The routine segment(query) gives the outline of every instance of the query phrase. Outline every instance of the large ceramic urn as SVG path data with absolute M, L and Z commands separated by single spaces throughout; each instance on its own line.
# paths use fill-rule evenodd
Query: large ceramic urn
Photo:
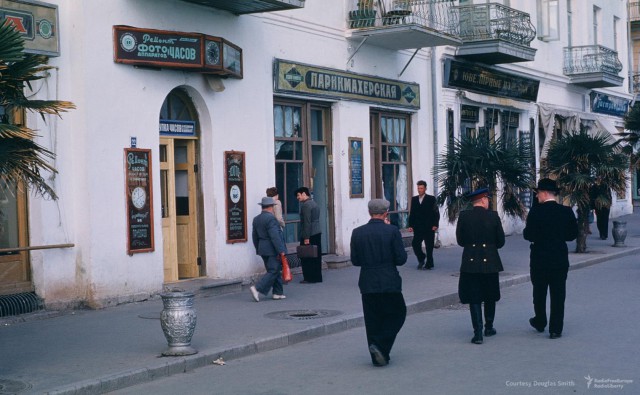
M 612 233 L 614 240 L 614 247 L 623 247 L 625 246 L 624 242 L 627 236 L 626 221 L 613 221 L 613 226 Z
M 164 306 L 160 318 L 162 329 L 167 340 L 169 348 L 161 354 L 164 356 L 182 356 L 194 354 L 198 352 L 190 346 L 192 337 L 195 329 L 197 317 L 196 311 L 193 307 L 194 298 L 194 294 L 190 292 L 176 291 L 171 291 L 160 294 Z

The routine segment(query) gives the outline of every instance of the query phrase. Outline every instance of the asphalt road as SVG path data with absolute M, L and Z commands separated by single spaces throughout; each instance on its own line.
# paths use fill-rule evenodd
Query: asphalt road
M 479 345 L 470 344 L 472 332 L 468 309 L 461 305 L 408 316 L 391 355 L 391 365 L 382 368 L 371 366 L 363 327 L 288 347 L 228 362 L 224 366 L 214 365 L 114 392 L 120 394 L 229 394 L 256 395 L 307 394 L 365 394 L 369 395 L 412 394 L 640 394 L 640 259 L 636 256 L 630 256 L 569 272 L 564 334 L 562 338 L 552 340 L 529 327 L 528 318 L 532 315 L 531 284 L 518 285 L 502 290 L 502 300 L 498 303 L 495 324 L 498 334 Z

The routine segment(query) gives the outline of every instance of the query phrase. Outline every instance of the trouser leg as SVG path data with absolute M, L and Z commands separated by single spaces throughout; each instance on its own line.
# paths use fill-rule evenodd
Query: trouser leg
M 495 315 L 496 302 L 484 302 L 484 307 L 485 327 L 484 336 L 492 336 L 496 334 L 496 331 L 493 326 Z
M 551 333 L 561 334 L 563 330 L 564 310 L 566 295 L 566 284 L 567 272 L 563 271 L 558 273 L 554 273 L 552 277 L 549 289 L 550 289 L 550 308 L 549 331 Z
M 255 285 L 256 289 L 261 293 L 266 295 L 273 287 L 273 294 L 282 294 L 283 290 L 281 272 L 281 263 L 276 256 L 262 256 L 266 272 Z
M 477 344 L 482 344 L 483 340 L 482 331 L 483 326 L 482 311 L 482 307 L 480 303 L 475 304 L 470 304 L 469 306 L 472 324 L 474 331 L 474 336 L 470 342 Z
M 429 268 L 433 268 L 434 266 L 434 261 L 433 254 L 434 246 L 435 232 L 432 231 L 428 231 L 424 236 L 425 245 L 426 253 L 426 267 Z
M 422 250 L 422 244 L 425 236 L 421 233 L 415 233 L 414 231 L 414 235 L 412 241 L 412 248 L 417 259 L 419 264 L 418 269 L 422 268 L 424 266 L 426 254 Z
M 545 328 L 547 324 L 546 306 L 547 290 L 549 283 L 547 276 L 544 272 L 540 272 L 532 270 L 531 273 L 531 278 L 533 289 L 533 299 L 535 318 L 534 316 L 535 325 L 540 328 Z

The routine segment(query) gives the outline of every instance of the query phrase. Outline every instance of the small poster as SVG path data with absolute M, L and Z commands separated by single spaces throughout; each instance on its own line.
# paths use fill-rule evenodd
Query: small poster
M 227 151 L 224 153 L 225 169 L 226 213 L 227 243 L 247 242 L 247 233 L 245 181 L 245 156 L 244 152 L 234 151 Z
M 125 186 L 127 218 L 127 252 L 130 256 L 134 253 L 154 251 L 153 207 L 152 190 L 151 149 L 125 148 L 124 152 L 125 160 Z
M 360 138 L 349 138 L 349 164 L 350 186 L 350 198 L 364 198 L 363 168 L 363 140 Z

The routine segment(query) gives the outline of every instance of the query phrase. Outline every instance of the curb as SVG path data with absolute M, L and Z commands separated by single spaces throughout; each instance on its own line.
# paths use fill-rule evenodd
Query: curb
M 263 352 L 284 348 L 298 343 L 364 326 L 363 313 L 354 313 L 336 318 L 327 322 L 296 331 L 259 339 L 252 343 L 229 346 L 208 350 L 192 356 L 178 358 L 162 361 L 144 368 L 135 369 L 115 374 L 78 382 L 46 392 L 51 395 L 80 395 L 101 394 L 110 392 L 181 373 L 185 373 L 212 364 L 214 360 L 221 358 L 225 361 L 241 358 Z M 457 291 L 425 300 L 411 303 L 407 305 L 407 315 L 439 309 L 459 302 Z M 568 270 L 577 270 L 597 264 L 633 254 L 640 251 L 640 247 L 628 247 L 618 252 L 588 259 L 572 264 Z M 521 274 L 499 281 L 501 289 L 525 283 L 530 281 L 530 274 Z

